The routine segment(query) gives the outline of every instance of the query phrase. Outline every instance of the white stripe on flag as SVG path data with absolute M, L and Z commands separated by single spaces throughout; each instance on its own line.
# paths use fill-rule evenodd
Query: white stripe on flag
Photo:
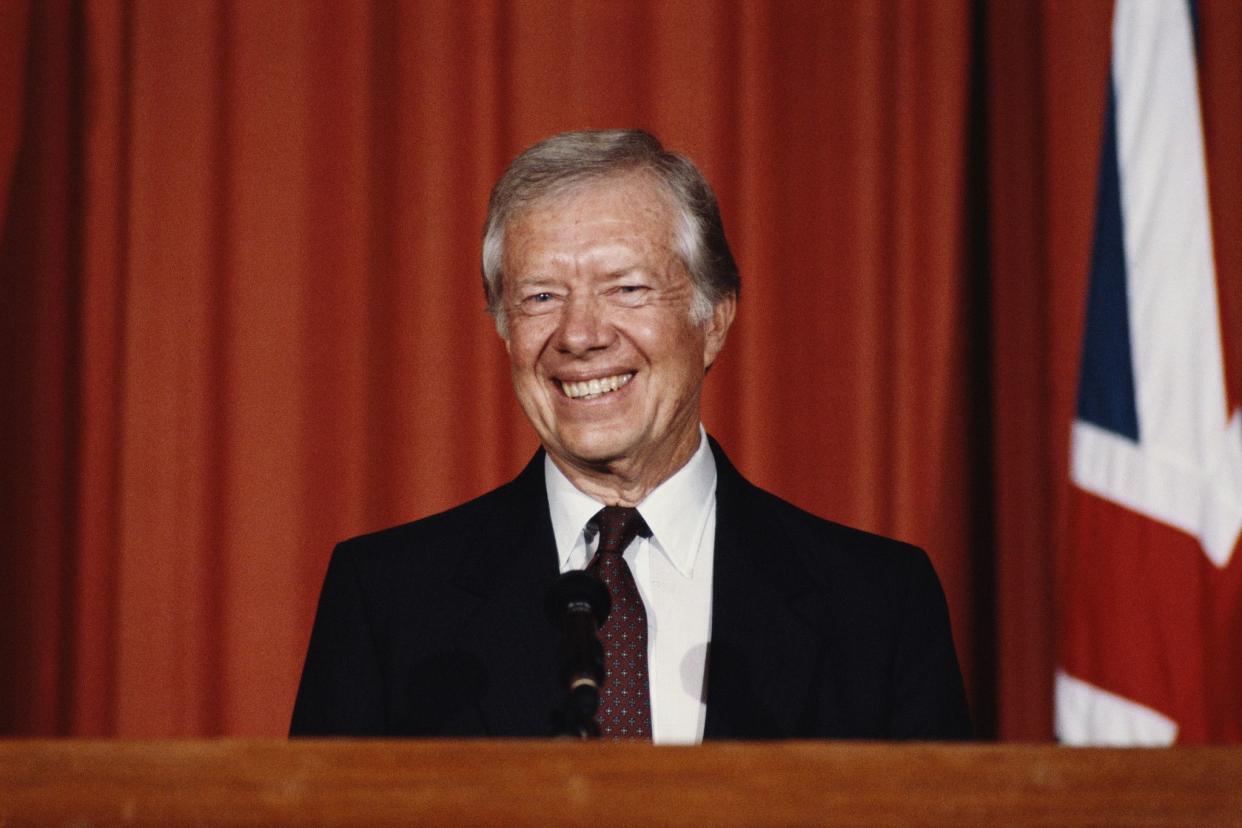
M 1145 516 L 1172 526 L 1198 539 L 1206 555 L 1217 567 L 1224 568 L 1231 558 L 1242 524 L 1238 493 L 1242 488 L 1242 417 L 1235 411 L 1216 455 L 1199 466 L 1186 462 L 1186 456 L 1150 448 L 1146 442 L 1138 444 L 1113 432 L 1084 421 L 1074 422 L 1071 437 L 1071 478 L 1079 487 Z
M 1117 0 L 1113 26 L 1113 80 L 1116 93 L 1118 155 L 1132 353 L 1140 443 L 1108 438 L 1100 430 L 1076 422 L 1073 434 L 1072 478 L 1080 488 L 1198 537 L 1209 559 L 1220 568 L 1228 564 L 1242 527 L 1242 416 L 1228 416 L 1193 38 L 1186 0 Z
M 1076 746 L 1093 745 L 1118 746 L 1165 746 L 1173 744 L 1178 732 L 1177 723 L 1158 712 L 1069 675 L 1062 670 L 1056 673 L 1056 734 L 1063 743 Z

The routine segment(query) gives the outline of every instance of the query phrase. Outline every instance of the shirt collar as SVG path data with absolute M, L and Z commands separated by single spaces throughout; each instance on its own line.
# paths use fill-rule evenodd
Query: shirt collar
M 693 567 L 708 514 L 713 503 L 717 479 L 717 469 L 704 429 L 700 425 L 700 445 L 688 462 L 673 475 L 658 486 L 637 506 L 653 535 L 654 543 L 683 575 L 689 575 Z M 577 489 L 545 453 L 545 483 L 560 565 L 563 570 L 586 524 L 604 505 Z
M 576 488 L 545 452 L 545 481 L 549 506 L 561 571 L 565 570 L 571 553 L 586 524 L 600 509 L 602 504 Z

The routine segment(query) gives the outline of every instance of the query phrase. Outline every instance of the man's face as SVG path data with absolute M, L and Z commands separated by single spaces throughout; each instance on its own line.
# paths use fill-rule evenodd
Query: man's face
M 503 269 L 508 335 L 506 342 L 516 394 L 546 449 L 562 468 L 605 470 L 634 475 L 671 473 L 697 447 L 700 393 L 705 370 L 721 349 L 735 307 L 732 297 L 719 304 L 705 325 L 691 321 L 692 283 L 672 244 L 676 213 L 665 190 L 645 174 L 633 173 L 586 184 L 527 209 L 512 220 L 506 229 Z

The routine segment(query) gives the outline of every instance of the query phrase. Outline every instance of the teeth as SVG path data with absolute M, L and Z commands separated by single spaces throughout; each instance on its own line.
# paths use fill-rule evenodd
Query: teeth
M 561 386 L 565 394 L 571 398 L 578 399 L 590 399 L 617 390 L 629 382 L 635 374 L 627 373 L 603 378 L 598 378 L 580 382 L 562 382 Z

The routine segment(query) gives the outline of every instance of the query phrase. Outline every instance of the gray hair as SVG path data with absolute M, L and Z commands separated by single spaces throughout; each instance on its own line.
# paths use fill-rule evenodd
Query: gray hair
M 727 241 L 717 200 L 705 178 L 689 158 L 665 150 L 657 138 L 641 129 L 565 132 L 543 140 L 524 151 L 510 165 L 491 192 L 482 243 L 482 277 L 487 307 L 502 337 L 507 336 L 507 322 L 503 300 L 503 255 L 505 227 L 516 215 L 540 201 L 558 196 L 579 185 L 634 171 L 649 171 L 669 192 L 679 215 L 672 245 L 688 271 L 694 290 L 691 314 L 697 325 L 707 321 L 715 304 L 741 291 L 738 270 Z

